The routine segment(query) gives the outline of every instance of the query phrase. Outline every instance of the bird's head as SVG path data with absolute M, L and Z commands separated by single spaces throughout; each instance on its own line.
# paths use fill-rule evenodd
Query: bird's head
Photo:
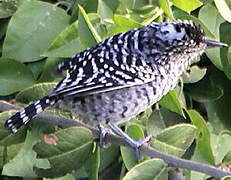
M 227 45 L 226 44 L 211 40 L 208 40 L 205 36 L 202 29 L 191 21 L 184 20 L 186 21 L 179 21 L 169 22 L 159 23 L 158 25 L 158 29 L 155 33 L 155 38 L 162 42 L 164 44 L 165 50 L 166 51 L 170 51 L 178 53 L 190 53 L 204 50 L 207 48 L 223 47 L 227 47 Z M 156 26 L 155 22 L 153 25 Z
M 178 20 L 180 21 L 168 22 L 158 23 L 154 23 L 150 25 L 154 29 L 153 34 L 155 38 L 154 37 L 156 45 L 157 43 L 158 52 L 160 52 L 166 57 L 170 57 L 169 59 L 177 60 L 178 59 L 191 59 L 196 56 L 199 55 L 204 52 L 204 50 L 208 48 L 223 47 L 227 47 L 227 45 L 213 40 L 208 40 L 204 34 L 202 29 L 191 21 L 182 21 Z M 176 58 L 170 58 L 174 56 Z

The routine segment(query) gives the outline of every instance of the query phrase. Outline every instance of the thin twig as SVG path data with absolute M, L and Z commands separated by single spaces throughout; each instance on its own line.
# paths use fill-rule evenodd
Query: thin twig
M 221 178 L 225 176 L 231 176 L 231 172 L 226 172 L 212 166 L 201 163 L 196 162 L 189 160 L 183 159 L 173 156 L 162 153 L 144 144 L 140 147 L 140 151 L 149 157 L 162 159 L 168 165 L 173 167 L 180 168 L 197 171 L 211 176 L 217 178 Z M 93 134 L 94 138 L 98 139 L 99 137 L 99 130 L 82 123 L 82 122 L 74 120 L 68 118 L 60 117 L 44 113 L 37 115 L 33 120 L 37 121 L 41 121 L 58 125 L 65 128 L 65 127 L 82 126 L 87 128 L 91 130 Z M 107 142 L 120 146 L 120 145 L 129 147 L 129 145 L 121 138 L 112 134 L 107 134 L 106 139 Z M 8 103 L 4 101 L 0 101 L 0 111 L 4 111 L 16 109 L 20 109 L 18 107 Z

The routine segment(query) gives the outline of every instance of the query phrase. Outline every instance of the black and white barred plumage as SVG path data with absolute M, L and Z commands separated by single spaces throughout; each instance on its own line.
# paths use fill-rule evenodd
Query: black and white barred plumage
M 149 106 L 155 103 L 170 90 L 174 88 L 180 76 L 193 61 L 195 57 L 202 53 L 206 48 L 213 47 L 221 47 L 225 45 L 214 41 L 206 40 L 201 29 L 190 21 L 175 21 L 177 22 L 154 23 L 142 28 L 132 30 L 115 35 L 101 42 L 94 47 L 85 50 L 66 60 L 58 65 L 57 72 L 68 71 L 68 75 L 61 81 L 57 85 L 48 95 L 23 109 L 11 117 L 6 121 L 5 126 L 14 133 L 23 125 L 27 123 L 37 114 L 56 103 L 60 103 L 62 106 L 73 109 L 77 113 L 91 122 L 104 123 L 111 121 L 116 123 L 125 121 L 130 119 L 146 109 Z

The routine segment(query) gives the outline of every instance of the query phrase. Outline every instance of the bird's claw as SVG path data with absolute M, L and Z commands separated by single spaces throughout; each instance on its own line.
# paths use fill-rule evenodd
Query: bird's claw
M 106 139 L 105 141 L 107 134 L 111 133 L 110 129 L 104 127 L 100 124 L 99 123 L 98 128 L 100 132 L 99 137 L 99 146 L 102 148 L 106 148 L 110 145 L 108 144 L 110 143 L 106 142 Z

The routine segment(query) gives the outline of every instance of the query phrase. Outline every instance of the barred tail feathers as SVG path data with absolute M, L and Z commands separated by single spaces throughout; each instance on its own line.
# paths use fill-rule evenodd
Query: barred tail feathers
M 52 98 L 48 96 L 46 96 L 41 99 L 36 101 L 28 106 L 22 109 L 8 119 L 5 123 L 5 127 L 11 131 L 12 133 L 16 133 L 20 127 L 26 124 L 36 115 L 40 113 L 45 109 L 50 106 L 54 104 L 55 102 L 56 101 Z

